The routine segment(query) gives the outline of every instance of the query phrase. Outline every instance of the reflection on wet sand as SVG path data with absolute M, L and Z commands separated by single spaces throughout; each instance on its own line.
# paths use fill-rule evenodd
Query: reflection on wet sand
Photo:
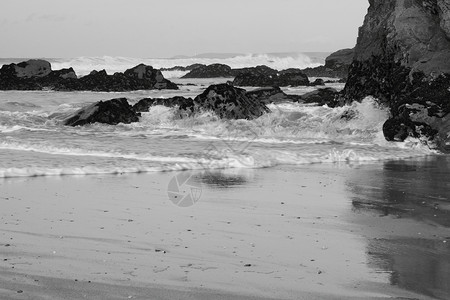
M 377 270 L 383 270 L 390 273 L 390 283 L 403 288 L 441 299 L 449 299 L 450 291 L 450 243 L 444 243 L 440 240 L 423 239 L 415 238 L 406 238 L 402 239 L 371 239 L 368 243 L 368 262 L 369 266 Z
M 368 265 L 378 272 L 388 273 L 391 284 L 429 296 L 441 299 L 450 299 L 450 160 L 449 156 L 435 156 L 424 159 L 385 162 L 381 169 L 361 168 L 354 172 L 354 176 L 349 176 L 346 184 L 350 193 L 354 213 L 363 214 L 368 218 L 379 217 L 379 221 L 370 223 L 376 228 L 381 230 L 389 227 L 389 233 L 381 236 L 377 235 L 368 238 L 367 245 L 367 255 Z M 407 230 L 401 234 L 396 233 L 395 226 L 404 226 L 412 221 L 418 226 L 413 229 Z M 431 228 L 429 236 L 425 237 L 413 230 L 426 227 Z M 385 225 L 393 219 L 392 225 Z
M 410 217 L 419 220 L 427 221 L 450 227 L 450 156 L 433 156 L 423 159 L 400 161 L 391 161 L 385 162 L 381 170 L 372 171 L 365 176 L 364 170 L 358 170 L 358 175 L 346 184 L 353 194 L 352 201 L 355 210 L 364 210 L 376 212 L 385 216 L 392 215 L 399 217 Z
M 249 181 L 253 180 L 253 170 L 249 169 L 226 169 L 224 170 L 210 170 L 203 172 L 197 176 L 194 176 L 203 184 L 205 184 L 213 188 L 229 188 L 239 186 L 243 186 Z

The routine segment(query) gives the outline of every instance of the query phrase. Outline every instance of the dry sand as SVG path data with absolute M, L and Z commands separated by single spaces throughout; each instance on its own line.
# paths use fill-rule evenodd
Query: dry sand
M 200 201 L 189 207 L 177 207 L 168 197 L 168 184 L 178 173 L 21 178 L 0 180 L 0 299 L 386 299 L 448 299 L 450 295 L 450 233 L 448 227 L 449 184 L 433 185 L 434 177 L 425 178 L 429 170 L 423 168 L 411 175 L 404 167 L 419 164 L 415 161 L 406 163 L 381 163 L 357 166 L 343 165 L 312 165 L 295 168 L 285 167 L 270 169 L 186 173 L 201 190 Z M 448 179 L 448 168 L 438 174 Z M 401 196 L 407 201 L 391 204 Z M 420 189 L 415 179 L 426 185 Z

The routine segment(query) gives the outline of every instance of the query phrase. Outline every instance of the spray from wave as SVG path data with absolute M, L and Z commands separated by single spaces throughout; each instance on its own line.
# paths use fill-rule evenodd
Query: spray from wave
M 88 74 L 93 70 L 100 70 L 104 69 L 110 74 L 117 72 L 122 72 L 141 63 L 153 66 L 155 68 L 169 68 L 177 66 L 185 67 L 194 64 L 203 64 L 207 65 L 212 64 L 219 63 L 228 65 L 233 68 L 238 68 L 251 67 L 259 65 L 266 65 L 272 68 L 280 70 L 290 68 L 301 68 L 314 67 L 324 63 L 325 55 L 320 53 L 314 54 L 308 53 L 308 55 L 303 53 L 283 53 L 279 54 L 245 54 L 228 57 L 185 57 L 164 59 L 146 58 L 113 57 L 109 56 L 97 57 L 81 57 L 69 59 L 50 59 L 53 69 L 59 69 L 73 67 L 76 72 L 80 77 Z M 174 71 L 176 72 L 164 72 L 164 75 L 169 78 L 180 77 L 187 72 Z

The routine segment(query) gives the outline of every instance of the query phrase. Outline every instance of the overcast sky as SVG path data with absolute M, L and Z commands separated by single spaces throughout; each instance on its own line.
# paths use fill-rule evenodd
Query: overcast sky
M 2 0 L 0 11 L 0 57 L 68 57 L 89 56 L 162 57 L 171 57 L 175 55 L 192 55 L 211 52 L 220 53 L 262 53 L 273 52 L 331 51 L 355 46 L 358 27 L 361 26 L 368 7 L 368 0 L 78 0 L 74 1 L 54 0 Z

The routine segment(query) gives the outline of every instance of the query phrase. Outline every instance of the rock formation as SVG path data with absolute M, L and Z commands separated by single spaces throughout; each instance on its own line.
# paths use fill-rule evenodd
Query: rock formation
M 270 88 L 247 93 L 244 89 L 236 88 L 228 84 L 210 85 L 202 94 L 198 95 L 195 99 L 178 96 L 170 98 L 144 98 L 137 102 L 134 106 L 130 106 L 126 98 L 111 99 L 107 101 L 100 101 L 84 107 L 65 119 L 63 123 L 69 126 L 73 126 L 84 125 L 98 122 L 113 125 L 121 123 L 128 124 L 134 122 L 138 122 L 142 112 L 148 112 L 151 106 L 156 105 L 163 105 L 169 107 L 176 107 L 178 110 L 178 116 L 182 118 L 193 114 L 200 111 L 214 111 L 220 118 L 229 119 L 254 119 L 259 117 L 265 113 L 270 111 L 264 103 L 270 96 L 275 97 L 292 100 L 292 98 L 283 93 L 279 88 Z
M 225 77 L 234 78 L 233 85 L 240 86 L 256 86 L 260 87 L 283 86 L 304 86 L 311 85 L 308 78 L 300 69 L 290 69 L 279 71 L 264 65 L 253 67 L 233 69 L 230 66 L 222 64 L 213 64 L 208 66 L 202 65 L 194 69 L 181 78 L 212 78 Z M 318 83 L 312 85 L 320 85 L 319 81 Z
M 327 57 L 325 61 L 325 65 L 314 68 L 307 68 L 302 70 L 307 76 L 312 77 L 326 77 L 346 79 L 348 75 L 348 71 L 349 67 L 353 61 L 354 55 L 354 49 L 342 49 L 331 54 Z
M 162 68 L 159 70 L 164 71 L 191 71 L 197 68 L 202 67 L 206 67 L 206 65 L 197 63 L 196 64 L 192 64 L 185 67 L 183 66 L 177 66 L 165 68 Z
M 210 85 L 203 93 L 195 97 L 194 101 L 196 104 L 204 109 L 214 111 L 220 118 L 231 119 L 254 119 L 270 111 L 265 104 L 246 95 L 246 91 L 228 84 Z
M 181 78 L 207 78 L 230 77 L 234 77 L 234 74 L 230 66 L 222 64 L 211 64 L 211 65 L 204 66 L 206 65 L 201 65 L 196 68 L 195 68 Z
M 328 87 L 324 88 L 320 88 L 314 91 L 299 96 L 299 101 L 301 101 L 305 103 L 314 103 L 320 105 L 327 105 L 330 107 L 334 107 L 339 106 L 339 93 L 336 89 Z
M 266 104 L 274 103 L 287 102 L 297 102 L 302 98 L 297 95 L 289 95 L 285 93 L 278 87 L 263 87 L 248 92 L 246 93 L 247 97 L 254 99 L 254 100 L 262 102 Z
M 98 122 L 112 125 L 116 125 L 120 123 L 128 124 L 134 122 L 138 122 L 140 114 L 134 111 L 128 102 L 126 98 L 118 98 L 105 101 L 100 101 L 92 104 L 79 110 L 65 120 L 63 125 L 73 126 L 84 125 Z
M 151 106 L 158 105 L 162 105 L 168 107 L 177 107 L 181 110 L 186 111 L 191 113 L 194 112 L 195 106 L 194 102 L 192 98 L 187 98 L 180 96 L 176 96 L 169 98 L 145 98 L 140 100 L 133 106 L 133 110 L 137 112 L 148 112 Z
M 272 69 L 266 66 L 259 66 L 252 68 L 248 68 L 237 70 L 238 74 L 233 81 L 233 85 L 238 86 L 253 86 L 257 87 L 276 86 L 280 87 L 287 86 L 306 86 L 310 84 L 308 77 L 299 69 L 290 69 L 279 71 Z
M 450 151 L 450 0 L 370 0 L 370 6 L 363 25 L 359 31 L 354 60 L 349 70 L 348 80 L 343 95 L 346 101 L 360 101 L 366 96 L 371 95 L 390 108 L 391 118 L 384 124 L 383 129 L 386 139 L 392 141 L 401 141 L 410 136 L 420 138 L 431 147 L 446 151 Z
M 92 72 L 86 76 L 78 78 L 72 68 L 52 71 L 50 63 L 44 60 L 30 60 L 17 64 L 3 65 L 0 71 L 0 90 L 45 90 L 68 91 L 103 91 L 112 92 L 154 89 L 178 89 L 177 85 L 164 78 L 161 72 L 149 66 L 141 64 L 122 73 L 116 73 L 112 75 L 108 75 L 105 70 Z

